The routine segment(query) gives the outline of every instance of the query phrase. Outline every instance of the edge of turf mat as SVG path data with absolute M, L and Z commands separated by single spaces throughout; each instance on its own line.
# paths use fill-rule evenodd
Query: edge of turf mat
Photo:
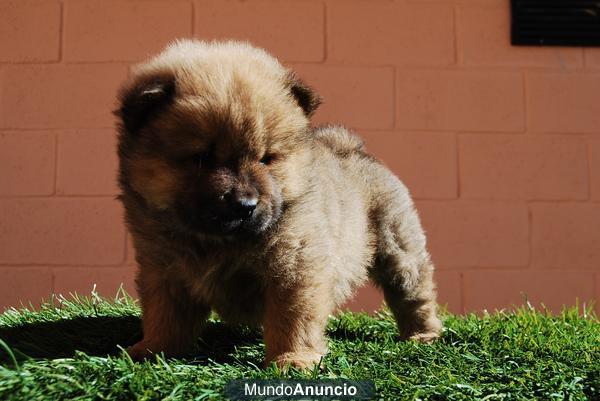
M 0 315 L 0 400 L 130 400 L 222 400 L 224 384 L 233 379 L 269 379 L 273 378 L 374 380 L 378 400 L 600 400 L 600 323 L 591 308 L 570 308 L 557 315 L 527 306 L 512 311 L 460 316 L 444 314 L 445 332 L 439 341 L 431 345 L 399 341 L 393 319 L 386 309 L 374 315 L 344 313 L 330 319 L 327 331 L 330 351 L 323 361 L 322 369 L 309 372 L 292 371 L 284 373 L 275 367 L 261 368 L 264 349 L 259 331 L 241 327 L 229 327 L 214 317 L 210 319 L 193 354 L 184 359 L 172 359 L 157 355 L 154 359 L 141 363 L 133 362 L 123 349 L 141 337 L 138 303 L 121 290 L 114 299 L 107 300 L 92 292 L 91 296 L 55 297 L 35 310 L 31 308 L 9 309 Z

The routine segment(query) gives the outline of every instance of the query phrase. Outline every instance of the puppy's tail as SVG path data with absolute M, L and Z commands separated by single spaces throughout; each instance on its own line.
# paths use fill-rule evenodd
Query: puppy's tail
M 358 136 L 352 133 L 343 127 L 335 126 L 328 126 L 315 129 L 314 134 L 317 140 L 329 147 L 335 154 L 342 156 L 346 156 L 352 153 L 359 152 L 364 152 L 365 149 L 363 140 Z

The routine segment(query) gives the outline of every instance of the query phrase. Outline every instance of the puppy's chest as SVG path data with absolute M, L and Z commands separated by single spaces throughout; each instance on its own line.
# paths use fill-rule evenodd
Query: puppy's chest
M 188 271 L 192 272 L 188 281 L 188 288 L 192 297 L 206 303 L 224 319 L 230 322 L 252 324 L 260 322 L 264 307 L 264 298 L 266 283 L 263 266 L 260 261 L 249 258 L 245 260 L 240 258 L 217 261 L 213 261 L 209 264 L 187 267 Z

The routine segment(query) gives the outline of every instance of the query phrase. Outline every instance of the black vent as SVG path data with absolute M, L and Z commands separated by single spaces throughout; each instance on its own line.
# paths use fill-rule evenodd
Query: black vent
M 545 45 L 568 46 L 600 46 L 600 0 L 512 0 L 512 45 Z

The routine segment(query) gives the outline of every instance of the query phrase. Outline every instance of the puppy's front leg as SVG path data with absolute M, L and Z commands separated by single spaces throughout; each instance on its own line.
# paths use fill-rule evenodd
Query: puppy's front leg
M 266 349 L 266 363 L 275 362 L 280 368 L 285 368 L 289 365 L 302 369 L 310 368 L 319 363 L 327 349 L 324 333 L 328 316 L 334 307 L 329 296 L 330 292 L 318 287 L 311 287 L 290 289 L 279 288 L 273 286 L 267 290 L 266 311 L 263 324 Z
M 169 356 L 181 356 L 190 350 L 198 333 L 198 329 L 208 316 L 210 308 L 205 305 L 200 305 L 191 301 L 185 292 L 167 281 L 156 271 L 142 269 L 138 276 L 137 283 L 142 307 L 143 339 L 126 350 L 134 360 L 140 360 L 148 357 L 154 353 L 163 352 Z

